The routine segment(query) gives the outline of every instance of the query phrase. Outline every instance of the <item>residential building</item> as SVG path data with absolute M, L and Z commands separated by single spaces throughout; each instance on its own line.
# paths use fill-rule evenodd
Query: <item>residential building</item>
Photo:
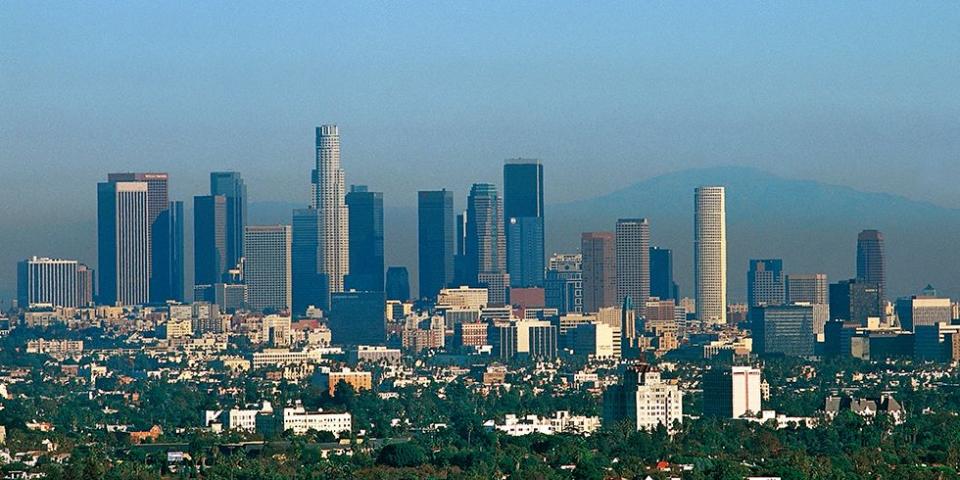
M 645 365 L 627 369 L 620 384 L 609 387 L 603 392 L 603 425 L 613 425 L 626 421 L 637 430 L 655 431 L 661 425 L 671 431 L 675 422 L 683 422 L 682 393 L 677 385 L 662 382 L 659 370 Z

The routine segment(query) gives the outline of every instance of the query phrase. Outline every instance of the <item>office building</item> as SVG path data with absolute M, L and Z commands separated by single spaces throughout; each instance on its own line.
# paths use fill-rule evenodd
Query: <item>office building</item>
M 456 248 L 454 258 L 454 278 L 453 285 L 466 285 L 471 284 L 474 280 L 470 277 L 471 273 L 469 266 L 470 264 L 470 258 L 467 254 L 467 213 L 464 211 L 457 214 L 455 218 L 455 242 Z
M 645 218 L 636 219 L 619 219 L 616 225 L 615 240 L 617 305 L 623 305 L 625 300 L 629 298 L 635 310 L 639 315 L 643 315 L 643 309 L 650 294 L 649 223 Z
M 838 319 L 855 323 L 863 326 L 867 326 L 867 319 L 871 317 L 883 318 L 884 314 L 882 295 L 879 286 L 874 283 L 870 283 L 855 279 L 851 279 L 829 284 L 829 312 L 831 320 Z
M 393 300 L 405 302 L 411 299 L 410 293 L 409 274 L 407 268 L 402 266 L 390 266 L 386 272 L 385 289 L 387 300 Z
M 245 250 L 244 277 L 247 287 L 247 308 L 257 311 L 270 310 L 278 311 L 292 308 L 292 228 L 287 225 L 274 225 L 272 226 L 246 226 L 244 240 Z
M 884 300 L 886 278 L 885 273 L 885 259 L 884 238 L 881 232 L 874 230 L 863 230 L 858 234 L 857 245 L 857 260 L 856 264 L 857 272 L 857 280 L 867 283 L 874 284 L 879 288 L 881 300 Z
M 479 287 L 486 288 L 488 292 L 489 305 L 495 305 L 497 306 L 510 304 L 509 286 L 510 282 L 510 277 L 508 273 L 488 272 L 480 272 L 477 277 L 477 284 Z
M 346 197 L 346 204 L 348 208 L 349 256 L 349 273 L 346 279 L 346 289 L 362 291 L 384 291 L 384 267 L 383 198 L 381 192 L 370 192 L 364 185 L 352 185 Z
M 315 207 L 320 217 L 320 271 L 328 280 L 330 293 L 344 291 L 344 280 L 349 271 L 349 214 L 345 201 L 345 181 L 340 159 L 340 139 L 338 127 L 334 125 L 323 125 L 316 128 L 316 152 Z
M 85 265 L 75 260 L 55 259 L 43 257 L 32 257 L 18 262 L 17 275 L 17 300 L 20 307 L 26 309 L 41 307 L 80 307 L 90 305 L 93 301 L 93 272 Z
M 941 324 L 950 325 L 952 321 L 952 307 L 950 298 L 941 298 L 921 296 L 911 296 L 913 297 L 897 299 L 895 306 L 895 312 L 903 330 L 914 332 L 917 327 Z
M 588 232 L 582 234 L 581 243 L 582 265 L 582 284 L 583 312 L 598 312 L 602 307 L 617 306 L 615 235 L 611 232 Z
M 465 254 L 467 258 L 468 275 L 472 285 L 479 285 L 478 275 L 482 274 L 506 274 L 506 259 L 503 214 L 503 209 L 501 200 L 495 186 L 491 184 L 479 183 L 473 185 L 468 200 L 468 205 L 466 217 L 466 243 Z
M 583 313 L 582 258 L 581 254 L 555 254 L 551 256 L 546 274 L 544 291 L 546 307 L 556 309 L 560 315 L 570 313 Z
M 148 255 L 150 260 L 149 275 L 149 301 L 153 303 L 161 303 L 174 298 L 177 283 L 182 284 L 182 280 L 175 279 L 171 270 L 173 263 L 171 256 L 175 254 L 178 248 L 182 249 L 182 234 L 178 239 L 171 229 L 174 225 L 169 212 L 170 204 L 169 198 L 168 173 L 134 173 L 108 173 L 108 182 L 142 182 L 147 184 Z M 179 240 L 180 246 L 174 244 Z
M 226 263 L 228 269 L 236 267 L 244 255 L 243 241 L 244 237 L 244 229 L 247 224 L 248 207 L 247 188 L 239 172 L 211 172 L 210 177 L 210 196 L 222 196 L 226 198 L 226 225 L 225 229 L 226 247 Z
M 139 305 L 149 302 L 151 261 L 150 254 L 150 218 L 148 194 L 148 184 L 144 182 L 109 181 L 98 183 L 98 272 L 99 280 L 98 299 L 101 304 Z
M 160 269 L 155 275 L 160 285 L 167 286 L 162 290 L 158 291 L 159 298 L 181 302 L 184 301 L 185 280 L 184 233 L 184 206 L 182 201 L 171 201 L 167 210 L 161 213 L 156 223 L 162 224 L 168 233 L 165 243 L 159 243 L 155 249 L 158 253 L 160 261 L 156 263 Z
M 753 307 L 763 305 L 780 305 L 785 303 L 785 287 L 782 269 L 782 259 L 751 259 L 749 263 L 749 270 L 747 274 L 747 286 L 748 306 Z
M 627 369 L 620 384 L 608 387 L 603 394 L 603 425 L 614 425 L 626 421 L 637 430 L 655 431 L 661 425 L 672 431 L 675 423 L 682 422 L 683 415 L 682 400 L 682 393 L 677 385 L 662 382 L 658 370 L 647 365 L 641 365 Z
M 222 282 L 227 271 L 236 265 L 230 265 L 228 258 L 227 233 L 227 197 L 220 195 L 211 195 L 207 196 L 194 196 L 194 285 L 211 285 Z
M 694 251 L 696 315 L 698 320 L 710 323 L 726 323 L 726 268 L 725 195 L 725 189 L 721 186 L 703 186 L 695 189 L 695 204 Z
M 486 288 L 480 288 L 464 286 L 456 288 L 449 288 L 441 289 L 438 295 L 436 305 L 438 309 L 442 307 L 453 307 L 478 310 L 485 307 L 489 304 L 489 295 Z
M 569 336 L 568 345 L 572 346 L 575 355 L 588 356 L 599 359 L 620 358 L 622 353 L 622 340 L 620 327 L 597 321 L 592 321 L 578 324 L 566 332 Z
M 322 219 L 318 210 L 314 208 L 293 210 L 292 227 L 292 302 L 293 312 L 298 315 L 304 315 L 308 307 L 312 306 L 326 310 L 329 306 L 329 290 L 328 279 L 322 272 L 321 250 L 322 240 L 321 223 Z
M 762 382 L 760 369 L 747 366 L 733 366 L 728 368 L 724 367 L 715 367 L 706 372 L 703 376 L 702 384 L 703 394 L 703 415 L 724 418 L 739 418 L 748 414 L 757 415 L 762 411 L 761 394 Z
M 503 208 L 505 224 L 507 269 L 511 276 L 511 287 L 542 287 L 544 279 L 545 242 L 544 231 L 543 168 L 539 160 L 518 158 L 506 161 L 503 168 L 504 202 Z
M 824 305 L 828 304 L 828 283 L 826 274 L 820 273 L 814 274 L 789 274 L 785 276 L 785 281 L 786 303 L 801 303 L 820 304 Z
M 752 325 L 753 351 L 757 354 L 780 354 L 790 356 L 814 356 L 814 346 L 816 335 L 814 324 L 814 313 L 812 305 L 794 305 L 762 306 L 750 308 L 750 318 Z
M 386 340 L 386 322 L 385 313 L 386 301 L 384 292 L 363 292 L 352 291 L 348 292 L 337 292 L 331 293 L 331 306 L 329 314 L 330 321 L 329 326 L 334 344 L 343 345 L 383 345 Z
M 454 224 L 453 205 L 453 192 L 445 190 L 438 191 L 418 191 L 418 249 L 419 271 L 419 298 L 434 299 L 441 289 L 449 286 L 454 279 L 454 257 L 456 253 L 455 237 L 457 229 Z
M 651 247 L 649 251 L 650 275 L 650 296 L 665 300 L 670 299 L 679 302 L 679 288 L 673 277 L 673 265 L 672 250 L 658 247 Z

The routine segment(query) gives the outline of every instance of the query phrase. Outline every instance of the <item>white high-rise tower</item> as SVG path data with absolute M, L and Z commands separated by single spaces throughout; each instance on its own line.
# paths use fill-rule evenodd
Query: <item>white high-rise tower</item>
M 726 247 L 725 224 L 725 189 L 721 186 L 703 186 L 695 189 L 695 224 L 694 228 L 695 280 L 695 293 L 697 318 L 702 321 L 712 323 L 726 323 Z
M 340 162 L 340 139 L 337 125 L 323 125 L 316 128 L 316 157 L 315 195 L 314 204 L 320 216 L 320 273 L 329 277 L 329 289 L 330 293 L 343 291 L 344 279 L 349 270 L 348 211 L 345 202 L 345 181 Z

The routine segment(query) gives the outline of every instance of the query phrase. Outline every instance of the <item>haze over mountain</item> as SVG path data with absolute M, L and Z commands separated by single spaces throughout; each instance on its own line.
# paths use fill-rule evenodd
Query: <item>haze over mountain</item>
M 886 193 L 872 193 L 813 181 L 784 178 L 750 167 L 718 167 L 680 171 L 646 179 L 626 188 L 586 200 L 546 206 L 547 252 L 572 252 L 578 250 L 581 231 L 612 230 L 618 217 L 647 217 L 651 223 L 651 244 L 674 249 L 675 274 L 683 295 L 692 296 L 692 255 L 693 189 L 698 185 L 717 184 L 727 187 L 728 279 L 731 301 L 743 300 L 748 258 L 782 257 L 787 273 L 827 273 L 831 282 L 854 276 L 856 234 L 863 228 L 877 228 L 886 235 L 888 290 L 892 297 L 914 293 L 929 283 L 955 298 L 960 296 L 960 254 L 955 247 L 960 239 L 960 209 L 953 209 Z M 9 298 L 15 294 L 15 262 L 32 254 L 77 258 L 89 265 L 96 265 L 95 204 L 91 201 L 88 215 L 66 226 L 50 219 L 22 220 L 18 228 L 0 228 L 0 298 Z M 417 222 L 415 206 L 393 206 L 390 198 L 385 198 L 386 265 L 406 265 L 415 288 L 417 276 Z M 286 202 L 254 201 L 250 213 L 250 224 L 290 223 L 290 211 L 302 205 Z M 186 230 L 187 285 L 192 285 L 192 212 L 188 211 Z M 467 192 L 455 192 L 457 207 L 461 209 Z M 546 162 L 548 187 L 550 163 Z

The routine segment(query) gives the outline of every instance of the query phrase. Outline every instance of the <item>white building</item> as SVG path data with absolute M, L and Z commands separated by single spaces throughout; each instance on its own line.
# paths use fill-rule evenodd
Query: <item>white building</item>
M 726 267 L 725 202 L 725 189 L 721 186 L 703 186 L 695 189 L 695 224 L 694 235 L 696 315 L 699 320 L 710 323 L 726 323 Z
M 344 172 L 341 167 L 339 131 L 337 125 L 323 125 L 316 128 L 316 157 L 313 207 L 319 212 L 322 235 L 320 241 L 321 258 L 320 273 L 327 275 L 330 293 L 340 292 L 344 291 L 344 277 L 349 273 L 348 210 L 345 201 L 346 190 Z
M 643 366 L 626 371 L 622 384 L 611 386 L 605 390 L 603 396 L 603 423 L 608 424 L 615 424 L 622 421 L 628 421 L 634 424 L 637 430 L 654 430 L 661 424 L 670 430 L 675 422 L 682 422 L 682 393 L 677 385 L 661 382 L 659 371 L 647 366 Z
M 571 415 L 569 411 L 558 411 L 551 417 L 540 417 L 536 415 L 529 415 L 521 417 L 511 414 L 505 416 L 504 422 L 498 423 L 494 420 L 489 420 L 483 424 L 487 430 L 496 430 L 511 436 L 521 436 L 536 433 L 551 435 L 559 433 L 571 433 L 583 435 L 588 435 L 599 429 L 601 422 L 599 417 Z
M 43 257 L 32 257 L 18 263 L 17 279 L 18 283 L 18 301 L 21 308 L 32 308 L 41 306 L 62 307 L 79 307 L 89 305 L 93 300 L 93 274 L 91 269 L 75 260 L 54 259 Z
M 345 432 L 350 432 L 352 428 L 352 417 L 350 413 L 335 413 L 309 412 L 299 405 L 298 406 L 284 408 L 282 412 L 282 431 L 290 431 L 298 435 L 306 433 L 311 430 L 318 431 L 327 431 L 332 433 L 338 437 Z
M 322 352 L 316 349 L 312 349 L 301 351 L 291 351 L 287 349 L 267 349 L 260 352 L 256 352 L 252 354 L 252 367 L 256 369 L 269 366 L 273 367 L 300 364 L 314 364 L 319 362 L 322 357 Z

